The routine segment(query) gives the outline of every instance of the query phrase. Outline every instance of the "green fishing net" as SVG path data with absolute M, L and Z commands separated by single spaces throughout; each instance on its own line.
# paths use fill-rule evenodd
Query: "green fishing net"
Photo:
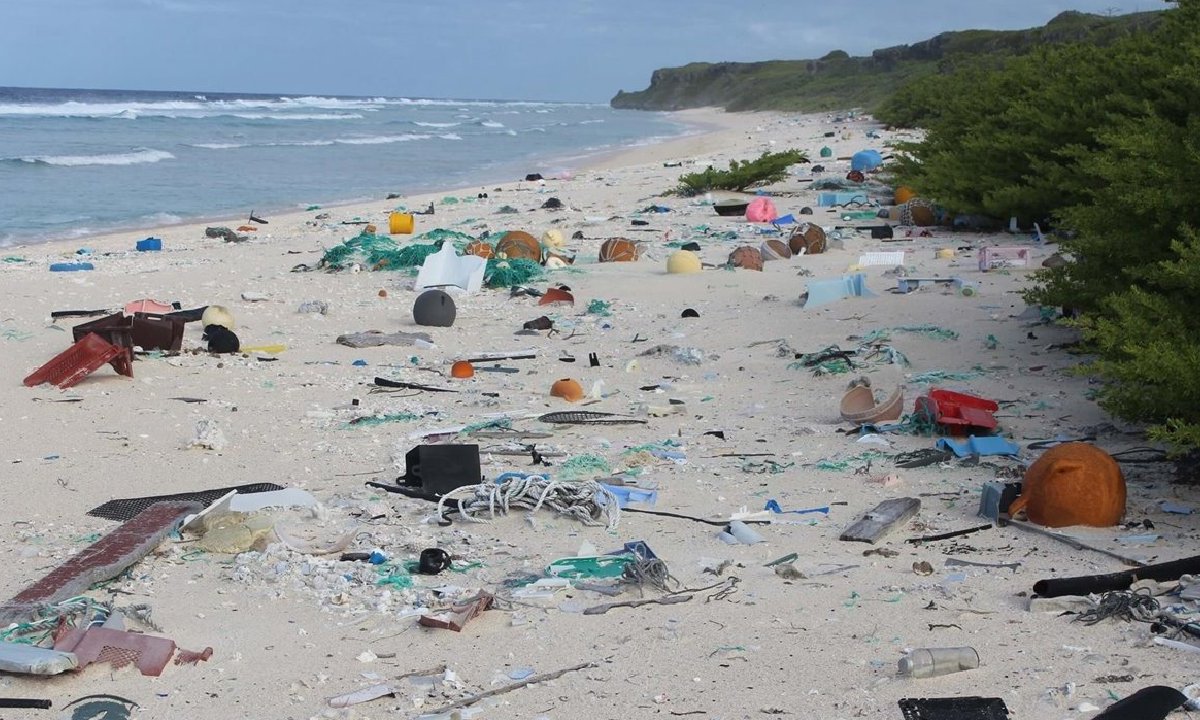
M 451 242 L 457 250 L 462 251 L 467 245 L 476 240 L 474 236 L 458 231 L 441 228 L 436 228 L 420 234 L 416 236 L 416 240 L 436 244 L 440 247 L 441 244 L 447 241 Z
M 373 270 L 399 270 L 413 268 L 422 265 L 427 257 L 440 249 L 440 244 L 417 244 L 400 247 L 389 236 L 372 234 L 364 232 L 326 251 L 317 267 L 338 271 L 347 269 L 355 264 L 361 264 Z
M 492 258 L 487 261 L 484 277 L 484 284 L 488 287 L 494 288 L 503 287 L 511 287 L 526 284 L 543 276 L 544 270 L 540 264 L 532 260 L 524 259 L 515 259 L 501 260 Z

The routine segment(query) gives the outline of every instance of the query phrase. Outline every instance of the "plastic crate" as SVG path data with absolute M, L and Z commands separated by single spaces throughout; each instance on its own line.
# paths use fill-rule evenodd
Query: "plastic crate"
M 46 383 L 50 383 L 62 389 L 70 388 L 103 365 L 109 362 L 119 374 L 132 377 L 132 354 L 129 348 L 116 346 L 95 333 L 88 334 L 24 379 L 24 385 L 31 387 Z
M 935 389 L 917 399 L 915 409 L 916 414 L 941 426 L 954 434 L 965 434 L 968 428 L 978 428 L 990 431 L 998 427 L 998 422 L 993 415 L 999 408 L 996 402 L 984 398 L 946 390 Z
M 145 350 L 160 350 L 178 352 L 181 347 L 185 324 L 182 319 L 147 313 L 135 313 L 131 316 L 118 313 L 81 324 L 72 329 L 76 342 L 89 333 L 96 333 L 112 344 L 124 348 L 140 347 Z

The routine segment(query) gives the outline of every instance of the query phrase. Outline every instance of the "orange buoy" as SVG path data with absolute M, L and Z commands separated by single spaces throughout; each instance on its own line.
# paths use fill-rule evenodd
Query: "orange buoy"
M 732 251 L 728 258 L 728 263 L 733 266 L 748 270 L 758 271 L 762 271 L 763 267 L 763 260 L 762 255 L 758 249 L 753 247 L 744 245 L 739 247 Z
M 917 193 L 911 188 L 907 186 L 901 186 L 896 188 L 894 195 L 894 205 L 903 205 L 913 198 L 917 197 Z
M 494 256 L 494 248 L 489 244 L 481 240 L 477 240 L 468 244 L 463 252 L 467 255 L 472 255 L 488 259 Z
M 569 402 L 576 402 L 584 398 L 584 392 L 580 383 L 573 379 L 569 378 L 565 378 L 556 381 L 552 386 L 550 392 L 551 396 L 558 397 Z
M 773 260 L 790 259 L 792 256 L 792 252 L 788 244 L 778 239 L 768 239 L 762 243 L 759 249 L 763 260 L 766 261 Z
M 807 254 L 809 255 L 823 253 L 826 248 L 827 239 L 824 230 L 818 225 L 811 223 L 802 223 L 793 230 L 789 240 L 789 247 L 794 255 Z
M 469 362 L 464 360 L 460 360 L 452 364 L 451 369 L 451 375 L 453 378 L 466 379 L 473 377 L 475 373 L 473 365 Z
M 542 251 L 539 241 L 528 233 L 523 231 L 510 231 L 503 236 L 496 246 L 495 251 L 509 259 L 526 259 L 541 263 Z
M 600 248 L 599 257 L 599 262 L 630 262 L 639 260 L 640 251 L 637 244 L 625 238 L 617 237 L 606 240 Z

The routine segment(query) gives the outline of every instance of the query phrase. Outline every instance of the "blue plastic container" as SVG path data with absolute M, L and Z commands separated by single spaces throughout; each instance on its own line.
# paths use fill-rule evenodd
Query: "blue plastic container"
M 138 241 L 136 244 L 136 250 L 140 252 L 155 251 L 161 251 L 162 247 L 162 241 L 158 238 L 151 237 Z

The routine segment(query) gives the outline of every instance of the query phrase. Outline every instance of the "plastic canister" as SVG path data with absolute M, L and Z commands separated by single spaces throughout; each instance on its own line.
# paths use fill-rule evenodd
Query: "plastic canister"
M 411 234 L 414 229 L 414 216 L 410 213 L 392 212 L 389 217 L 389 232 L 392 234 Z
M 927 678 L 941 676 L 979 667 L 980 662 L 977 651 L 970 647 L 952 647 L 948 648 L 921 648 L 913 650 L 898 662 L 898 675 L 916 678 Z

